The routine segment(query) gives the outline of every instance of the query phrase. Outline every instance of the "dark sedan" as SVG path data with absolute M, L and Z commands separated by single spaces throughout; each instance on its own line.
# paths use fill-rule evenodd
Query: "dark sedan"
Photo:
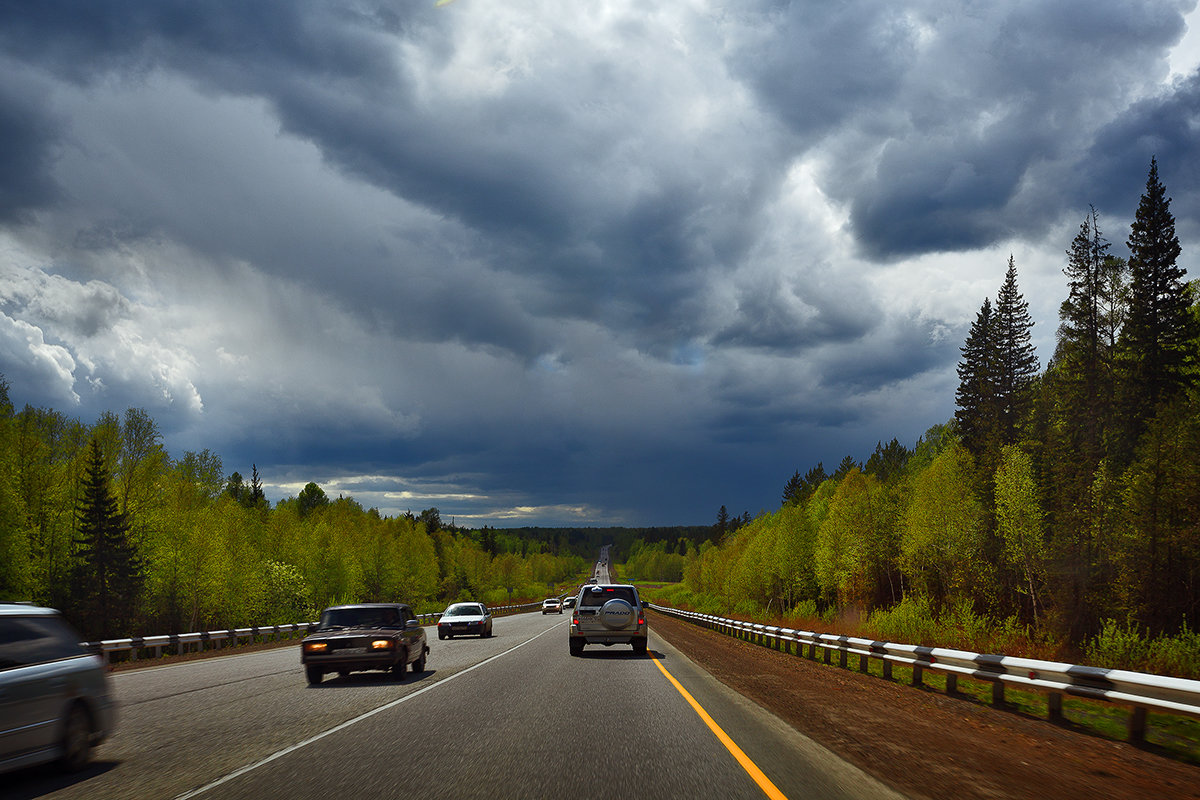
M 490 637 L 492 633 L 492 616 L 487 608 L 482 603 L 472 602 L 462 602 L 450 605 L 443 613 L 440 618 L 437 626 L 439 639 L 451 638 L 456 635 L 477 635 L 483 638 Z
M 320 683 L 325 673 L 336 673 L 341 677 L 358 670 L 390 670 L 395 676 L 402 676 L 410 663 L 414 673 L 424 672 L 428 650 L 425 631 L 408 605 L 381 603 L 334 606 L 323 611 L 317 628 L 301 643 L 301 659 L 310 684 Z

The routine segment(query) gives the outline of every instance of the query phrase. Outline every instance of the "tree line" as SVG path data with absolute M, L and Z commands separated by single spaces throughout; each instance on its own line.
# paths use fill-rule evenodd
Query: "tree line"
M 750 612 L 806 610 L 810 614 L 866 619 L 914 603 L 933 615 L 982 614 L 1077 650 L 1114 627 L 1141 637 L 1180 635 L 1193 638 L 1200 607 L 1200 364 L 1200 307 L 1195 286 L 1186 282 L 1167 193 L 1153 161 L 1127 241 L 1129 258 L 1114 257 L 1093 208 L 1064 255 L 1069 294 L 1060 306 L 1055 352 L 1042 370 L 1031 342 L 1032 323 L 1011 256 L 996 298 L 984 299 L 961 349 L 955 418 L 928 430 L 910 450 L 894 439 L 861 463 L 849 456 L 829 475 L 821 464 L 791 477 L 784 487 L 781 508 L 687 553 L 681 573 L 692 599 Z M 659 559 L 674 574 L 680 565 Z
M 143 409 L 129 409 L 122 418 L 108 411 L 90 426 L 54 410 L 30 407 L 15 412 L 7 383 L 0 375 L 0 599 L 33 601 L 58 608 L 90 639 L 309 620 L 321 608 L 338 602 L 403 601 L 430 612 L 455 599 L 478 599 L 493 605 L 545 596 L 549 588 L 580 576 L 593 559 L 557 545 L 492 530 L 470 531 L 442 523 L 437 508 L 390 518 L 349 498 L 330 499 L 315 482 L 272 506 L 264 496 L 257 465 L 248 484 L 237 471 L 225 477 L 221 458 L 207 450 L 172 459 L 165 450 L 156 423 Z

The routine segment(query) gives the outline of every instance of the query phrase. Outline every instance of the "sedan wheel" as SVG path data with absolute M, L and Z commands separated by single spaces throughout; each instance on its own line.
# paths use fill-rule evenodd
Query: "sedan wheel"
M 416 661 L 412 662 L 412 672 L 418 674 L 425 672 L 426 658 L 426 654 L 423 652 Z

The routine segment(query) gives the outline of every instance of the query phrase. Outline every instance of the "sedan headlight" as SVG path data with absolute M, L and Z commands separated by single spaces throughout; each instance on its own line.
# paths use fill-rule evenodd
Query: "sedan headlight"
M 387 639 L 378 639 L 371 642 L 370 649 L 375 650 L 387 650 L 394 649 L 395 645 L 394 641 Z
M 303 648 L 304 652 L 313 653 L 323 653 L 328 651 L 329 643 L 321 642 L 311 642 L 309 643 L 304 643 Z

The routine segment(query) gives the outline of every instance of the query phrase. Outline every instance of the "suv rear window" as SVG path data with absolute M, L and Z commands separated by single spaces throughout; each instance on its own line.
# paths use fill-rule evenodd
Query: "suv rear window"
M 600 606 L 612 599 L 619 598 L 625 600 L 634 606 L 638 605 L 636 591 L 631 587 L 590 587 L 581 594 L 579 606 Z

